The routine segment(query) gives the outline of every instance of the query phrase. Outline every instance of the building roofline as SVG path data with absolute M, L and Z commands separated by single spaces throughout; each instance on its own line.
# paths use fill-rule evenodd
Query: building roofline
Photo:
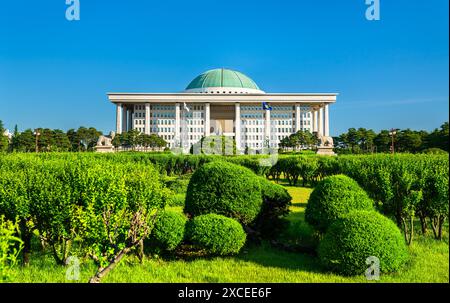
M 119 104 L 148 103 L 178 103 L 182 102 L 191 103 L 198 103 L 206 102 L 214 104 L 227 103 L 257 103 L 261 102 L 280 103 L 303 103 L 316 104 L 335 103 L 338 94 L 334 93 L 319 94 L 317 93 L 306 93 L 296 94 L 292 93 L 272 94 L 218 94 L 196 93 L 165 93 L 161 94 L 151 93 L 109 93 L 108 98 L 111 103 Z
M 128 93 L 114 92 L 110 92 L 106 94 L 109 96 L 125 95 L 126 96 L 142 96 L 146 95 L 151 96 L 156 96 L 160 95 L 165 96 L 197 96 L 201 95 L 202 96 L 235 96 L 338 96 L 340 93 L 276 93 L 254 94 L 249 93 L 239 94 L 230 94 L 216 93 L 218 94 L 212 93 L 188 93 L 184 92 L 176 93 Z

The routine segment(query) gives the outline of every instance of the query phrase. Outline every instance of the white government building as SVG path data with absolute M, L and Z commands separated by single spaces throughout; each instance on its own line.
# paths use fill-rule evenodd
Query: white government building
M 238 149 L 243 150 L 247 147 L 254 150 L 258 150 L 270 144 L 270 147 L 278 147 L 280 140 L 300 130 L 307 130 L 321 138 L 330 138 L 329 105 L 336 102 L 337 93 L 267 93 L 261 90 L 253 80 L 240 72 L 227 69 L 216 69 L 205 72 L 194 79 L 183 92 L 175 93 L 108 93 L 108 99 L 116 105 L 116 134 L 134 129 L 146 134 L 156 134 L 166 140 L 170 148 L 185 146 L 190 146 L 196 143 L 203 137 L 213 135 L 222 135 L 232 137 L 236 142 Z

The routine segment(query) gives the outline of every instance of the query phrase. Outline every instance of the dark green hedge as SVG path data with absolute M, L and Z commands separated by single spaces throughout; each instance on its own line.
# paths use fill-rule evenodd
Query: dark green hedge
M 158 215 L 156 219 L 155 224 L 150 235 L 149 239 L 148 239 L 152 246 L 157 247 L 162 250 L 172 251 L 183 241 L 185 234 L 185 227 L 187 219 L 184 215 L 174 211 L 170 211 L 166 210 Z
M 318 254 L 322 264 L 327 268 L 338 273 L 346 275 L 358 275 L 364 273 L 369 266 L 365 263 L 367 258 L 373 256 L 380 260 L 380 272 L 393 272 L 398 270 L 408 259 L 408 254 L 405 241 L 398 227 L 389 219 L 375 211 L 353 211 L 336 220 L 329 228 L 319 245 L 318 250 Z
M 291 204 L 292 198 L 288 192 L 283 186 L 273 183 L 262 177 L 259 179 L 261 187 L 261 193 L 263 201 L 261 210 L 254 223 L 253 227 L 264 237 L 271 237 L 276 235 L 280 232 L 287 222 L 283 219 L 289 212 L 289 207 Z
M 251 224 L 259 213 L 262 205 L 261 191 L 258 177 L 250 170 L 241 166 L 221 161 L 206 164 L 197 170 L 193 175 L 188 186 L 184 211 L 189 215 L 194 216 L 211 213 L 221 214 L 228 217 L 235 218 L 244 224 Z

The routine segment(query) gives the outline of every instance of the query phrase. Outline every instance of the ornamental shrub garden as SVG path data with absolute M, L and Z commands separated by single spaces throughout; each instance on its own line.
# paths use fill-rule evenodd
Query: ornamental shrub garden
M 270 168 L 258 161 L 265 156 L 241 156 L 173 155 L 165 153 L 127 153 L 105 154 L 87 153 L 0 154 L 0 274 L 3 281 L 50 282 L 66 282 L 67 257 L 78 257 L 82 272 L 79 282 L 183 281 L 188 282 L 365 282 L 366 259 L 369 255 L 379 257 L 383 281 L 408 282 L 448 282 L 448 191 L 449 155 L 431 154 L 411 155 L 407 154 L 324 157 L 313 155 L 279 155 L 278 162 Z

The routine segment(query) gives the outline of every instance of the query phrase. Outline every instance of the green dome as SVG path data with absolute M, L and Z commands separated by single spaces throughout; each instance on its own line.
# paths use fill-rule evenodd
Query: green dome
M 237 88 L 255 90 L 260 90 L 256 83 L 252 79 L 245 75 L 239 72 L 227 69 L 215 69 L 206 72 L 200 75 L 193 80 L 188 86 L 185 90 L 198 90 L 210 88 Z

